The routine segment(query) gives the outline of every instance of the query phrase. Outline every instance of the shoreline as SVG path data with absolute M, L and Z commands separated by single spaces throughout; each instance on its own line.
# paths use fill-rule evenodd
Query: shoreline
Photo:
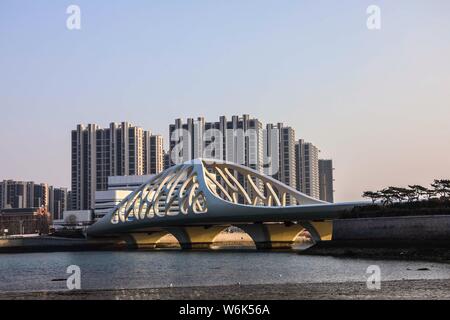
M 237 285 L 215 286 L 133 289 L 99 290 L 57 291 L 37 292 L 8 292 L 0 293 L 0 300 L 346 300 L 350 299 L 363 300 L 373 299 L 380 300 L 423 299 L 435 299 L 450 300 L 450 279 L 439 279 L 437 280 L 409 280 L 387 281 L 381 282 L 381 290 L 369 290 L 365 282 L 319 283 L 280 284 Z
M 301 255 L 322 256 L 328 256 L 340 258 L 372 259 L 389 260 L 418 261 L 424 261 L 444 263 L 450 263 L 450 246 L 448 242 L 404 242 L 382 241 L 360 241 L 356 243 L 347 241 L 333 241 L 329 242 L 321 242 L 297 253 Z

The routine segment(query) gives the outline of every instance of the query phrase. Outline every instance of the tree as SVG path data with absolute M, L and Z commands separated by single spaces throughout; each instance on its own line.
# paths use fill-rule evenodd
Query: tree
M 375 204 L 375 203 L 378 199 L 382 198 L 382 196 L 379 192 L 365 191 L 362 196 L 364 198 L 369 198 L 371 199 L 373 204 Z
M 436 191 L 433 189 L 428 189 L 427 192 L 427 196 L 428 200 L 429 200 L 435 197 L 436 195 L 437 197 Z
M 405 188 L 397 188 L 401 197 L 404 199 L 408 199 L 406 200 L 410 203 L 417 199 L 417 195 L 416 191 L 411 189 Z
M 433 181 L 435 182 L 430 185 L 434 188 L 435 194 L 439 195 L 441 198 L 448 199 L 450 194 L 450 180 L 446 180 L 442 179 L 443 180 L 435 180 Z
M 416 197 L 415 200 L 418 201 L 419 201 L 422 196 L 428 196 L 428 200 L 430 197 L 430 190 L 427 188 L 420 185 L 409 185 L 408 187 L 415 192 Z
M 395 199 L 397 195 L 396 191 L 392 189 L 392 187 L 388 188 L 386 188 L 380 191 L 379 192 L 381 196 L 383 199 L 383 204 L 385 205 L 389 205 L 393 203 L 393 199 Z
M 442 189 L 444 193 L 444 196 L 447 200 L 450 196 L 450 180 L 446 179 L 441 179 L 443 180 L 439 180 L 440 183 L 442 187 Z
M 398 187 L 389 187 L 388 189 L 393 199 L 399 201 L 400 203 L 407 199 L 409 200 L 411 195 L 411 191 L 409 189 Z

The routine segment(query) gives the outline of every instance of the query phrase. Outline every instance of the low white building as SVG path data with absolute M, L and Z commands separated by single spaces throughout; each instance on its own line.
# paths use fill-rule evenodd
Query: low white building
M 155 175 L 143 175 L 141 176 L 114 176 L 108 177 L 108 190 L 104 191 L 96 191 L 95 196 L 94 219 L 97 220 L 101 218 L 116 207 L 118 204 L 132 192 L 137 189 L 142 185 L 150 180 Z
M 91 224 L 93 220 L 93 210 L 83 210 L 67 211 L 67 210 L 63 212 L 63 219 L 53 220 L 53 227 L 56 228 L 61 228 L 65 226 L 79 226 L 79 227 Z
M 130 190 L 109 190 L 105 191 L 95 191 L 95 200 L 94 219 L 97 220 L 101 218 L 109 212 L 114 208 L 125 198 L 133 191 Z
M 113 190 L 129 190 L 133 191 L 148 181 L 156 175 L 140 175 L 138 176 L 112 176 L 108 177 L 108 191 Z

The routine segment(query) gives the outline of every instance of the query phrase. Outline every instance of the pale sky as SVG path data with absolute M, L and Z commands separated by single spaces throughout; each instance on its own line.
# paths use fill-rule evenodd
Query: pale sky
M 249 114 L 267 123 L 283 122 L 295 128 L 298 137 L 314 143 L 322 150 L 321 157 L 334 159 L 336 201 L 357 200 L 363 191 L 391 185 L 427 184 L 434 178 L 450 178 L 450 0 L 398 0 L 394 1 L 336 0 L 150 0 L 108 1 L 0 0 L 0 179 L 32 180 L 66 187 L 70 186 L 70 131 L 79 123 L 97 123 L 104 126 L 113 121 L 128 121 L 167 137 L 169 124 L 176 118 L 204 116 L 209 121 L 217 120 L 220 115 Z M 381 31 L 369 31 L 366 26 L 366 8 L 373 3 L 381 8 Z M 66 9 L 71 3 L 81 7 L 81 30 L 70 31 L 66 27 Z

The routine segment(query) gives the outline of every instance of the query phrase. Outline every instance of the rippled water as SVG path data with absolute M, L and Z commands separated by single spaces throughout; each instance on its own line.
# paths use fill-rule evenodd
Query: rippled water
M 66 283 L 60 279 L 67 278 L 66 269 L 69 265 L 78 265 L 81 269 L 81 284 L 83 289 L 121 289 L 181 286 L 222 285 L 241 283 L 246 284 L 366 281 L 367 277 L 366 270 L 369 265 L 380 265 L 383 280 L 418 279 L 450 279 L 450 265 L 441 263 L 398 261 L 385 261 L 354 259 L 341 259 L 329 257 L 309 256 L 299 255 L 294 253 L 254 252 L 199 252 L 157 251 L 155 252 L 76 252 L 56 253 L 0 254 L 0 291 L 29 291 L 66 289 Z M 420 268 L 429 268 L 429 271 L 419 271 Z

